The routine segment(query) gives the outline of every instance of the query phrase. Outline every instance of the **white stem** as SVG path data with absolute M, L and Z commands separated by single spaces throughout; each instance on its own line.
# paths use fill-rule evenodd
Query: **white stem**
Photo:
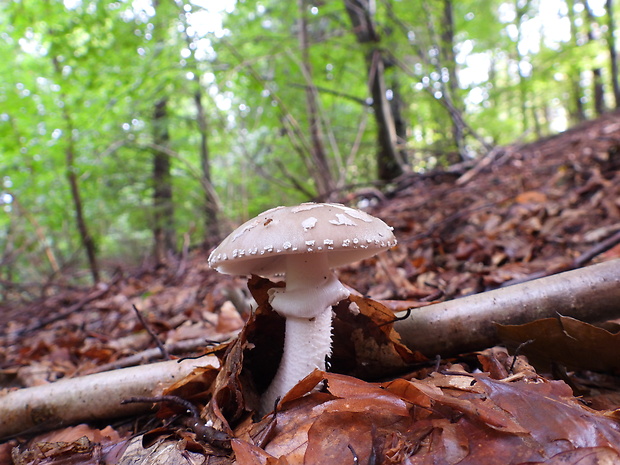
M 325 370 L 325 358 L 331 354 L 331 333 L 332 311 L 330 306 L 314 318 L 310 319 L 287 317 L 286 322 L 286 328 L 283 355 L 277 372 L 270 386 L 263 396 L 262 403 L 264 413 L 271 411 L 278 397 L 282 397 L 302 379 L 315 369 Z
M 286 285 L 285 289 L 275 288 L 270 290 L 270 302 L 273 309 L 281 315 L 286 317 L 286 332 L 282 360 L 273 381 L 263 396 L 262 403 L 263 413 L 270 412 L 277 398 L 282 397 L 296 384 L 316 368 L 325 370 L 325 358 L 331 354 L 331 338 L 332 306 L 348 296 L 349 292 L 338 280 L 329 267 L 326 253 L 311 253 L 291 255 L 287 257 Z

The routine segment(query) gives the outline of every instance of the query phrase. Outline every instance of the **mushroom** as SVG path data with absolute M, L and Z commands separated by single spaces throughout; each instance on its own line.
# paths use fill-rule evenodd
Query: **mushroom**
M 269 301 L 273 309 L 286 319 L 283 355 L 277 372 L 261 401 L 265 413 L 271 409 L 278 398 L 283 396 L 302 379 L 315 369 L 325 370 L 325 360 L 331 353 L 332 306 L 349 296 L 349 292 L 330 269 L 372 256 L 395 245 L 396 241 L 391 228 L 382 221 L 362 211 L 339 204 L 327 203 L 304 203 L 293 207 L 276 207 L 266 211 L 237 228 L 212 252 L 208 260 L 209 266 L 224 274 L 241 275 L 253 274 L 265 277 L 284 275 L 286 287 L 270 289 Z

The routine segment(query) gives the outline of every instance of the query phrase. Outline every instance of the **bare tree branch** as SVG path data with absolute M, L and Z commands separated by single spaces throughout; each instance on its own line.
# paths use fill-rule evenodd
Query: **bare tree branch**
M 210 365 L 216 367 L 220 364 L 214 356 L 181 361 L 170 361 L 67 379 L 44 385 L 32 387 L 10 392 L 0 396 L 0 438 L 22 433 L 55 428 L 83 421 L 89 421 L 133 415 L 150 410 L 150 405 L 142 404 L 121 405 L 121 401 L 132 397 L 160 395 L 165 388 L 188 375 L 196 368 Z
M 452 356 L 486 348 L 500 342 L 496 330 L 495 324 L 521 324 L 543 318 L 555 317 L 559 314 L 592 323 L 620 317 L 620 258 L 581 269 L 566 272 L 532 281 L 413 310 L 408 318 L 395 322 L 395 329 L 400 333 L 403 343 L 414 350 L 418 350 L 430 357 L 437 355 Z

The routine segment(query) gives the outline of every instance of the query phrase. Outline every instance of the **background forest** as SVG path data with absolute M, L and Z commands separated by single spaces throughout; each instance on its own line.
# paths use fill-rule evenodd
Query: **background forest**
M 617 72 L 613 0 L 376 0 L 219 1 L 215 0 L 6 0 L 0 8 L 0 283 L 29 283 L 58 278 L 70 270 L 84 282 L 101 280 L 116 264 L 137 263 L 148 257 L 164 262 L 169 253 L 195 245 L 211 246 L 231 226 L 271 206 L 311 200 L 338 200 L 361 188 L 387 186 L 402 176 L 463 162 L 482 156 L 498 145 L 537 139 L 617 107 L 620 100 Z

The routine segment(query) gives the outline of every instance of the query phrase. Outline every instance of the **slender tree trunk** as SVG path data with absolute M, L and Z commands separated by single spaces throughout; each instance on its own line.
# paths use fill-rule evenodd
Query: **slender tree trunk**
M 604 91 L 604 87 L 601 68 L 596 68 L 592 70 L 593 74 L 593 87 L 594 99 L 595 111 L 598 116 L 602 115 L 605 111 Z
M 620 85 L 618 75 L 618 57 L 617 55 L 614 32 L 615 34 L 615 28 L 613 0 L 607 0 L 606 5 L 608 20 L 608 24 L 607 39 L 610 58 L 611 78 L 614 97 L 614 108 L 620 108 Z
M 602 72 L 601 68 L 592 68 L 593 78 L 594 108 L 596 114 L 600 115 L 606 111 L 604 86 L 602 76 Z M 592 25 L 596 20 L 588 0 L 585 0 L 584 3 L 587 22 L 587 33 L 588 43 L 597 39 Z
M 97 249 L 95 241 L 91 234 L 85 218 L 82 199 L 75 162 L 75 142 L 73 134 L 74 127 L 71 115 L 66 105 L 63 105 L 62 110 L 63 118 L 66 126 L 65 128 L 67 135 L 67 144 L 65 150 L 66 175 L 70 188 L 74 209 L 75 218 L 82 244 L 86 253 L 92 278 L 94 283 L 98 282 L 100 278 L 99 268 L 97 256 Z M 62 76 L 62 68 L 56 56 L 52 59 L 55 71 L 60 76 Z M 61 96 L 64 102 L 68 102 L 64 92 Z
M 516 9 L 515 25 L 517 29 L 517 38 L 515 46 L 515 51 L 517 59 L 519 82 L 520 105 L 522 120 L 522 132 L 528 131 L 529 125 L 528 110 L 527 105 L 528 99 L 527 76 L 524 75 L 521 69 L 521 63 L 524 57 L 522 55 L 519 49 L 519 45 L 523 38 L 522 25 L 525 13 L 527 12 L 530 0 L 526 0 L 525 4 L 521 5 L 520 0 L 515 0 L 515 11 Z
M 87 257 L 93 282 L 97 283 L 99 280 L 99 269 L 96 250 L 96 245 L 87 225 L 83 211 L 83 206 L 76 172 L 75 159 L 75 149 L 73 136 L 69 134 L 69 140 L 65 152 L 67 172 L 67 176 L 69 183 L 75 211 L 75 216 L 78 228 Z M 68 130 L 71 134 L 72 129 Z
M 448 87 L 452 101 L 456 110 L 462 115 L 463 111 L 462 105 L 462 101 L 459 97 L 459 90 L 458 79 L 456 71 L 456 56 L 454 52 L 454 28 L 453 5 L 452 0 L 443 0 L 443 17 L 441 37 L 441 46 L 443 58 L 443 65 L 448 71 Z M 466 152 L 465 145 L 465 129 L 461 123 L 461 119 L 452 117 L 452 133 L 455 145 L 462 160 L 465 159 Z
M 299 19 L 298 36 L 302 59 L 301 62 L 302 70 L 307 84 L 305 88 L 307 114 L 311 143 L 311 157 L 315 165 L 314 178 L 320 199 L 327 200 L 333 194 L 335 186 L 329 162 L 323 141 L 323 136 L 319 112 L 318 97 L 318 93 L 313 81 L 312 74 L 312 70 L 309 53 L 309 47 L 306 5 L 306 0 L 298 0 Z
M 397 140 L 397 148 L 401 155 L 402 160 L 406 165 L 409 155 L 406 145 L 407 141 L 407 123 L 403 116 L 403 108 L 405 103 L 400 92 L 400 82 L 394 77 L 391 84 L 392 94 L 392 98 L 390 101 L 391 112 L 394 118 L 394 123 Z
M 380 49 L 375 49 L 367 59 L 367 63 L 369 68 L 371 95 L 373 103 L 372 105 L 378 128 L 378 153 L 377 157 L 378 173 L 378 179 L 382 181 L 390 181 L 403 174 L 403 155 L 399 152 L 395 121 L 390 102 L 387 98 L 387 88 L 385 82 L 385 64 Z
M 154 253 L 157 263 L 165 263 L 168 253 L 175 251 L 175 238 L 173 192 L 172 188 L 171 161 L 169 155 L 162 150 L 155 148 L 153 152 L 153 173 L 152 177 L 154 190 L 153 195 L 154 219 L 153 231 L 154 237 Z M 155 103 L 153 118 L 153 135 L 155 147 L 168 147 L 170 137 L 168 131 L 167 98 L 164 98 Z
M 203 214 L 204 228 L 203 246 L 208 249 L 219 242 L 221 234 L 218 215 L 220 210 L 220 201 L 212 182 L 209 143 L 209 123 L 203 102 L 204 89 L 201 83 L 202 68 L 199 61 L 192 55 L 188 63 L 192 70 L 195 87 L 193 98 L 196 111 L 196 120 L 200 137 L 199 148 L 199 155 L 201 166 L 201 186 L 204 192 L 204 201 Z M 178 12 L 185 27 L 184 35 L 188 49 L 193 50 L 197 43 L 197 36 L 189 32 L 191 28 L 182 3 L 178 3 L 179 8 Z
M 205 194 L 205 205 L 204 209 L 205 219 L 205 246 L 215 245 L 220 240 L 220 231 L 218 218 L 219 204 L 217 196 L 213 187 L 211 176 L 210 160 L 208 144 L 208 124 L 202 101 L 202 89 L 201 89 L 199 80 L 196 76 L 197 88 L 194 95 L 194 100 L 197 112 L 197 119 L 200 135 L 200 155 L 202 174 L 202 183 Z
M 377 126 L 378 149 L 377 160 L 378 178 L 383 181 L 390 181 L 403 174 L 406 155 L 398 149 L 397 135 L 395 125 L 395 120 L 390 102 L 387 98 L 385 79 L 385 59 L 381 49 L 378 45 L 380 38 L 375 29 L 373 14 L 369 0 L 344 0 L 346 9 L 352 23 L 353 29 L 359 44 L 366 48 L 365 57 L 368 76 L 369 88 L 372 99 L 372 105 Z
M 570 112 L 572 121 L 576 123 L 582 122 L 586 120 L 585 110 L 582 98 L 583 96 L 583 90 L 581 84 L 581 78 L 582 68 L 579 62 L 572 63 L 570 75 L 572 96 L 574 105 Z M 579 47 L 578 40 L 578 35 L 579 27 L 575 13 L 575 0 L 568 0 L 568 17 L 569 21 L 572 46 L 575 48 Z

